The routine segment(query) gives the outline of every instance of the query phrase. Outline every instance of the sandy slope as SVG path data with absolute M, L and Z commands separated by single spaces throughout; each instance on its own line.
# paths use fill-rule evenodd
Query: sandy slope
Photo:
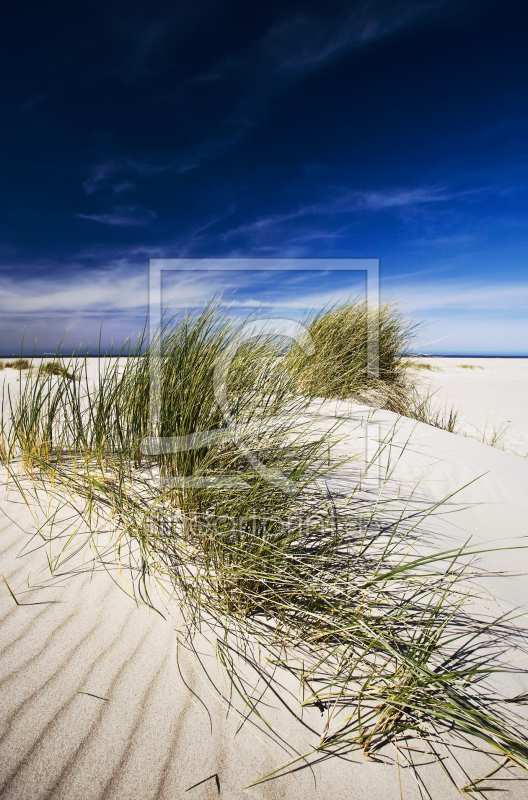
M 316 708 L 299 711 L 295 688 L 284 678 L 279 693 L 265 692 L 265 714 L 272 728 L 241 721 L 235 710 L 244 711 L 234 695 L 231 708 L 210 691 L 204 672 L 182 648 L 177 667 L 176 650 L 181 624 L 176 608 L 166 620 L 133 603 L 105 574 L 84 575 L 40 591 L 28 591 L 27 575 L 44 562 L 42 550 L 18 557 L 35 526 L 33 516 L 16 491 L 0 488 L 0 570 L 23 605 L 16 606 L 4 583 L 0 592 L 1 638 L 0 663 L 0 797 L 15 800 L 58 798 L 137 800 L 191 798 L 305 798 L 309 800 L 391 800 L 427 797 L 439 800 L 461 797 L 456 788 L 489 771 L 500 759 L 461 750 L 448 751 L 438 744 L 437 755 L 447 759 L 442 766 L 431 757 L 409 752 L 413 770 L 400 752 L 399 766 L 368 762 L 357 752 L 346 758 L 335 758 L 244 791 L 244 787 L 316 744 L 326 719 Z M 417 509 L 438 500 L 483 475 L 427 519 L 416 548 L 456 546 L 471 537 L 478 542 L 493 540 L 516 548 L 526 544 L 528 462 L 475 441 L 408 421 L 400 421 L 390 459 L 400 456 L 390 489 L 405 496 L 420 482 L 414 497 Z M 489 600 L 475 602 L 475 609 L 528 611 L 528 550 L 518 549 L 483 555 L 481 565 L 495 573 L 484 582 Z M 323 426 L 343 419 L 343 450 L 361 452 L 364 444 L 357 427 L 371 412 L 365 407 L 328 403 L 314 410 Z M 516 800 L 528 797 L 528 783 L 520 769 L 501 770 L 490 782 Z M 520 673 L 501 682 L 506 697 L 528 690 L 524 654 L 511 651 L 519 659 Z M 342 470 L 329 484 L 331 491 L 348 491 L 356 485 L 359 464 Z M 397 420 L 393 414 L 376 411 L 369 435 L 383 438 Z M 212 680 L 219 684 L 212 647 L 205 638 L 199 647 Z M 186 789 L 214 774 L 214 778 L 185 794 Z

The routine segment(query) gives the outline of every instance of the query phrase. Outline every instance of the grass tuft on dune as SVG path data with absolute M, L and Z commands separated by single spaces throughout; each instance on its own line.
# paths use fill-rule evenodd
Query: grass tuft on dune
M 21 358 L 7 364 L 7 366 L 13 369 L 26 370 L 30 368 L 30 363 L 28 359 Z

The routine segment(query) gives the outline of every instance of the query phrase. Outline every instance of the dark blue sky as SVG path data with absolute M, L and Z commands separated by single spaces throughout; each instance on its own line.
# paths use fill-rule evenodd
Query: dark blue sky
M 137 329 L 146 310 L 148 258 L 380 258 L 382 297 L 399 299 L 403 310 L 430 325 L 418 344 L 426 352 L 528 353 L 527 215 L 528 209 L 528 10 L 523 2 L 476 0 L 322 2 L 107 2 L 101 3 L 26 3 L 4 10 L 0 48 L 3 118 L 1 127 L 0 352 L 18 350 L 24 324 L 28 344 L 38 337 L 37 350 L 53 348 L 66 328 L 72 345 L 97 339 L 100 318 L 104 315 L 105 337 L 119 339 Z

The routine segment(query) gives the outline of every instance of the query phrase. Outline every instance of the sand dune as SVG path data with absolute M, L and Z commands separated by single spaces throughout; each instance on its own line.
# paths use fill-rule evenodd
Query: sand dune
M 36 523 L 17 491 L 6 487 L 3 471 L 0 504 L 0 569 L 21 605 L 16 605 L 5 584 L 0 591 L 0 613 L 2 617 L 0 765 L 1 798 L 38 800 L 46 798 L 140 800 L 179 798 L 304 798 L 316 800 L 430 798 L 438 800 L 460 797 L 458 789 L 501 763 L 500 757 L 437 744 L 436 754 L 385 750 L 393 764 L 369 762 L 358 752 L 305 766 L 294 773 L 245 789 L 250 784 L 316 745 L 326 720 L 317 708 L 300 710 L 297 688 L 283 675 L 277 675 L 279 690 L 266 689 L 261 706 L 272 728 L 242 718 L 244 707 L 219 676 L 209 635 L 198 642 L 205 670 L 182 646 L 182 621 L 175 606 L 166 620 L 133 602 L 105 573 L 86 574 L 32 591 L 36 578 L 27 575 L 43 563 L 43 550 L 18 557 Z M 417 546 L 426 548 L 492 540 L 516 548 L 526 545 L 528 463 L 512 455 L 425 425 L 401 420 L 391 458 L 400 450 L 401 458 L 393 474 L 392 490 L 399 486 L 403 495 L 419 481 L 415 507 L 439 500 L 476 478 L 484 475 L 428 518 Z M 481 566 L 495 573 L 484 581 L 488 599 L 475 601 L 475 608 L 495 613 L 514 608 L 528 612 L 528 550 L 516 549 L 482 555 Z M 345 419 L 343 448 L 361 450 L 363 443 L 357 436 L 357 425 L 372 412 L 364 407 L 326 402 L 317 412 L 322 425 Z M 528 797 L 528 774 L 511 766 L 500 770 L 485 783 L 509 792 L 504 796 L 518 799 Z M 525 653 L 511 650 L 519 665 L 519 673 L 495 680 L 506 698 L 527 690 Z M 343 470 L 328 483 L 331 491 L 344 491 L 356 481 L 358 465 Z M 374 412 L 382 438 L 397 420 L 390 412 Z M 206 674 L 230 702 L 221 702 Z

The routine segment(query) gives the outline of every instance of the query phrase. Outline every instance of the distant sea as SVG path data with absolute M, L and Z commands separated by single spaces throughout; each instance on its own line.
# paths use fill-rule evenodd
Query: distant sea
M 469 353 L 457 354 L 434 354 L 412 353 L 413 357 L 436 358 L 434 357 L 445 358 L 503 358 L 528 358 L 528 354 L 523 355 L 491 354 L 473 354 Z
M 422 357 L 425 358 L 475 358 L 524 359 L 528 358 L 528 353 L 523 355 L 493 354 L 476 354 L 472 353 L 452 354 L 439 354 L 409 353 L 410 356 L 418 358 Z M 118 353 L 84 354 L 81 355 L 77 353 L 73 354 L 63 353 L 62 358 L 69 358 L 74 356 L 91 358 L 108 357 L 114 358 L 117 357 L 129 357 L 124 354 L 119 355 Z M 46 354 L 29 353 L 22 356 L 24 358 L 61 358 L 60 354 L 54 354 L 44 353 Z M 21 353 L 15 354 L 8 354 L 0 355 L 0 360 L 4 359 L 21 358 Z

